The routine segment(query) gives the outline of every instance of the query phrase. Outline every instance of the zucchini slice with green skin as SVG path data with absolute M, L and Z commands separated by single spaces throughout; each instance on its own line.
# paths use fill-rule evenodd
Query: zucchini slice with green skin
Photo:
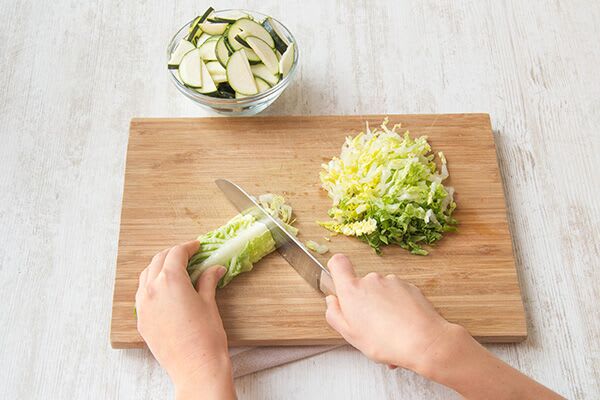
M 229 55 L 236 51 L 230 44 L 227 37 L 227 33 L 226 32 L 223 36 L 224 40 L 224 44 L 225 44 L 229 52 Z
M 270 47 L 274 48 L 274 43 L 272 38 L 268 32 L 263 26 L 248 18 L 240 18 L 234 23 L 230 25 L 227 34 L 228 41 L 234 50 L 238 50 L 242 48 L 242 44 L 235 40 L 236 35 L 240 35 L 243 39 L 248 36 L 255 36 L 265 41 Z
M 185 85 L 183 81 L 181 79 L 180 75 L 179 70 L 175 70 L 174 72 L 173 70 L 173 73 L 176 79 L 183 85 Z
M 198 38 L 196 42 L 196 47 L 198 47 L 198 48 L 207 41 L 215 39 L 219 39 L 218 38 L 217 36 L 210 35 L 206 33 L 202 33 Z
M 260 63 L 261 61 L 260 57 L 256 54 L 256 52 L 249 47 L 245 47 L 241 48 L 243 49 L 251 65 L 252 64 Z M 237 38 L 240 36 L 236 37 Z
M 261 93 L 265 91 L 270 89 L 271 87 L 267 82 L 260 78 L 256 77 L 255 78 L 256 86 L 257 86 L 259 93 Z
M 220 74 L 225 75 L 226 73 L 226 69 L 217 61 L 209 61 L 211 62 L 206 62 L 206 65 L 208 70 L 211 75 Z
M 230 86 L 228 82 L 222 82 L 224 83 L 219 83 L 217 87 L 218 90 L 217 95 L 222 98 L 235 98 L 235 90 Z
M 225 67 L 229 58 L 230 53 L 228 48 L 226 44 L 226 38 L 222 35 L 218 40 L 216 46 L 215 51 L 217 58 L 217 59 L 222 66 Z
M 185 85 L 194 88 L 198 88 L 202 87 L 203 81 L 202 66 L 204 65 L 200 57 L 200 49 L 195 49 L 190 51 L 183 56 L 179 66 L 179 72 L 181 80 Z
M 200 61 L 201 65 L 202 87 L 194 89 L 198 92 L 204 94 L 208 94 L 217 92 L 217 88 L 210 74 L 206 65 L 203 61 Z
M 203 60 L 212 61 L 216 61 L 217 60 L 216 51 L 216 45 L 218 41 L 216 40 L 207 40 L 206 42 L 199 47 L 200 56 Z
M 214 23 L 225 23 L 229 24 L 230 23 L 234 23 L 237 19 L 221 17 L 219 16 L 213 16 L 208 18 L 207 17 L 207 22 Z
M 177 45 L 172 53 L 168 63 L 168 69 L 174 69 L 178 68 L 181 61 L 185 54 L 192 50 L 196 47 L 190 42 L 183 38 Z
M 201 16 L 197 16 L 192 22 L 188 30 L 188 34 L 185 39 L 191 42 L 195 40 L 198 36 L 198 32 L 199 30 L 201 35 L 201 31 L 199 28 L 200 20 Z
M 249 61 L 251 65 L 252 64 L 260 63 L 261 61 L 260 57 L 258 55 L 245 40 L 238 35 L 234 39 L 243 46 L 244 51 L 245 51 Z
M 218 84 L 219 83 L 227 82 L 227 75 L 225 74 L 212 74 L 211 76 L 214 83 Z
M 280 74 L 272 74 L 268 68 L 264 64 L 260 64 L 252 65 L 251 70 L 254 76 L 262 79 L 272 86 L 276 85 L 280 79 Z
M 259 38 L 252 36 L 248 36 L 245 40 L 250 46 L 252 50 L 256 53 L 264 65 L 268 68 L 271 73 L 275 74 L 279 73 L 279 64 L 275 50 L 269 46 L 266 42 Z
M 270 17 L 268 17 L 262 22 L 263 27 L 267 30 L 273 39 L 276 48 L 282 55 L 287 49 L 289 43 L 285 36 L 282 32 L 278 23 Z
M 199 25 L 204 22 L 214 11 L 214 7 L 209 7 L 204 13 L 203 15 L 198 17 L 194 20 L 190 26 L 189 32 L 187 40 L 194 43 L 195 39 L 201 35 L 202 31 Z
M 200 29 L 202 29 L 202 31 L 211 35 L 220 35 L 224 33 L 229 26 L 229 23 L 215 23 L 205 22 L 200 24 Z
M 220 11 L 218 12 L 218 16 L 211 16 L 211 18 L 223 19 L 230 20 L 234 22 L 241 18 L 250 18 L 250 17 L 247 13 L 237 10 L 230 10 L 226 11 Z
M 247 58 L 245 51 L 239 49 L 230 56 L 226 69 L 228 82 L 236 92 L 246 95 L 253 95 L 259 92 Z
M 236 35 L 235 40 L 243 46 L 247 48 L 250 48 L 250 46 L 247 41 L 243 39 L 240 35 Z
M 279 66 L 280 72 L 284 78 L 287 76 L 293 64 L 295 55 L 295 45 L 293 42 L 288 48 L 282 55 L 279 61 Z

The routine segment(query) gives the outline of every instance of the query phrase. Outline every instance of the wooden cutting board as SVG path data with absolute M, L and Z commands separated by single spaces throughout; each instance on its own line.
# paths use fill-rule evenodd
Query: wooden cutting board
M 385 116 L 365 116 L 267 117 L 179 119 L 135 119 L 131 122 L 126 169 L 111 330 L 111 344 L 117 348 L 141 347 L 143 342 L 136 329 L 134 299 L 139 274 L 156 252 L 171 245 L 192 239 L 225 223 L 237 213 L 213 182 L 217 177 L 230 179 L 256 195 L 267 192 L 283 194 L 294 208 L 301 240 L 312 239 L 322 243 L 327 232 L 314 222 L 326 219 L 331 202 L 319 185 L 320 165 L 339 153 L 345 137 L 363 130 L 365 119 L 373 126 L 379 125 Z M 379 257 L 364 243 L 354 238 L 335 236 L 328 244 L 332 253 L 321 257 L 325 263 L 328 255 L 339 252 L 349 255 L 361 276 L 373 270 L 385 274 L 394 273 L 418 286 L 445 318 L 465 326 L 481 342 L 510 342 L 523 340 L 527 334 L 525 318 L 515 267 L 503 192 L 489 116 L 485 114 L 462 114 L 458 115 L 390 115 L 390 123 L 400 123 L 414 135 L 427 135 L 435 152 L 443 151 L 447 157 L 451 177 L 448 183 L 455 187 L 458 206 L 455 215 L 460 223 L 459 232 L 449 234 L 426 256 L 415 256 L 398 247 L 387 247 Z M 276 252 L 256 264 L 252 272 L 241 275 L 216 295 L 230 345 L 299 345 L 340 343 L 344 341 L 324 322 L 324 297 L 308 286 Z

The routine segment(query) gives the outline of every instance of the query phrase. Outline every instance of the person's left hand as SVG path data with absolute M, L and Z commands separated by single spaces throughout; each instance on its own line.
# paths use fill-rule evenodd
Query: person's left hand
M 212 267 L 202 274 L 194 289 L 186 269 L 188 260 L 199 248 L 199 241 L 192 241 L 162 251 L 154 256 L 151 262 L 140 274 L 139 285 L 136 295 L 137 328 L 152 353 L 172 379 L 178 396 L 183 398 L 196 397 L 201 393 L 204 398 L 217 398 L 222 399 L 235 398 L 230 360 L 228 355 L 227 340 L 215 300 L 215 289 L 218 282 L 225 272 L 225 268 L 221 266 Z

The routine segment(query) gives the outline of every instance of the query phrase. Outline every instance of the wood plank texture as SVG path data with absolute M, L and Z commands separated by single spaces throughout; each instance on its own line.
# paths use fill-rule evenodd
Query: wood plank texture
M 131 124 L 127 158 L 111 335 L 114 347 L 134 347 L 144 345 L 136 330 L 133 309 L 138 276 L 153 254 L 173 243 L 182 242 L 221 225 L 237 213 L 214 184 L 216 178 L 229 178 L 256 195 L 267 192 L 282 193 L 294 208 L 301 239 L 322 241 L 327 232 L 314 222 L 326 218 L 331 201 L 320 187 L 318 176 L 321 164 L 338 154 L 345 137 L 363 130 L 365 119 L 373 126 L 380 124 L 385 116 L 325 116 L 321 117 L 285 117 L 178 119 L 134 119 Z M 335 236 L 328 245 L 332 252 L 341 252 L 350 256 L 361 275 L 374 271 L 397 274 L 419 286 L 445 318 L 465 326 L 473 336 L 484 342 L 511 342 L 526 338 L 526 325 L 515 268 L 504 199 L 489 116 L 485 114 L 460 115 L 391 115 L 391 123 L 400 123 L 414 135 L 427 135 L 434 151 L 443 151 L 448 159 L 451 177 L 448 183 L 456 188 L 458 208 L 455 215 L 460 222 L 459 232 L 447 235 L 427 257 L 415 256 L 396 246 L 385 247 L 383 258 L 375 255 L 368 246 L 354 238 Z M 325 323 L 323 297 L 303 281 L 280 256 L 272 254 L 218 293 L 218 304 L 231 345 L 284 345 L 340 343 L 343 339 Z

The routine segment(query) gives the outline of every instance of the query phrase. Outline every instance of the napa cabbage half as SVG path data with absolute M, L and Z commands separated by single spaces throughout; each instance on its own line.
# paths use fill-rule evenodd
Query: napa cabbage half
M 187 269 L 191 279 L 194 284 L 203 271 L 214 265 L 221 265 L 226 267 L 227 271 L 219 283 L 219 288 L 227 285 L 233 278 L 242 273 L 252 270 L 253 264 L 275 250 L 275 242 L 268 228 L 268 221 L 261 219 L 259 213 L 250 212 L 237 215 L 224 225 L 212 231 L 198 237 L 200 247 L 197 253 L 193 255 L 189 261 Z M 287 204 L 282 196 L 270 194 L 264 194 L 257 199 L 264 210 L 281 221 L 289 232 L 296 235 L 298 231 L 292 225 L 292 208 Z

